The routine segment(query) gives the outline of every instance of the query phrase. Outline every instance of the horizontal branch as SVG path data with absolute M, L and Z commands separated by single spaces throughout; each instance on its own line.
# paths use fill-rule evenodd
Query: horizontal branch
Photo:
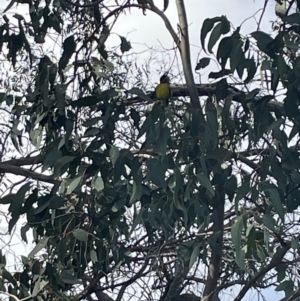
M 42 155 L 38 155 L 34 157 L 23 157 L 21 158 L 8 160 L 3 162 L 3 164 L 7 164 L 17 166 L 31 165 L 35 164 L 39 164 L 43 162 L 44 160 L 44 156 Z M 0 164 L 2 164 L 1 162 Z
M 213 83 L 213 84 L 195 84 L 199 97 L 204 96 L 210 97 L 216 95 L 217 91 L 217 84 Z M 243 91 L 238 89 L 232 85 L 228 86 L 227 94 L 225 94 L 225 98 L 231 96 L 232 100 L 239 103 L 244 103 L 247 93 Z M 188 89 L 186 85 L 175 85 L 171 87 L 171 97 L 189 97 Z M 285 116 L 285 111 L 284 104 L 275 100 L 269 100 L 266 104 L 270 111 L 274 112 L 275 111 L 280 111 Z M 145 98 L 137 96 L 135 97 L 127 98 L 124 102 L 124 104 L 131 105 L 136 103 L 140 103 L 145 102 Z M 147 94 L 150 98 L 155 99 L 155 91 L 147 91 Z M 258 96 L 254 98 L 258 100 L 261 98 Z
M 0 173 L 8 173 L 13 174 L 18 176 L 22 176 L 28 178 L 30 178 L 34 180 L 55 184 L 59 183 L 59 181 L 54 179 L 53 176 L 49 176 L 38 173 L 21 167 L 5 163 L 0 163 Z

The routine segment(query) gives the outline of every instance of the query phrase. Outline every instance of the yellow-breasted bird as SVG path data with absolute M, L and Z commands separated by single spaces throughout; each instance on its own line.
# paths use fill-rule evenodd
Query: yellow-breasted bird
M 160 79 L 160 85 L 159 83 L 155 90 L 156 96 L 161 102 L 161 103 L 163 106 L 167 106 L 168 105 L 168 101 L 171 95 L 170 85 L 170 81 L 168 76 L 166 72 Z

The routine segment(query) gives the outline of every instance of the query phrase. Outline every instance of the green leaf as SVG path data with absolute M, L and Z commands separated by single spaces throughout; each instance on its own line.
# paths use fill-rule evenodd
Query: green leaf
M 288 67 L 285 60 L 282 56 L 278 56 L 277 59 L 277 67 L 278 73 L 281 78 L 284 78 L 289 68 Z
M 22 255 L 21 256 L 21 260 L 23 265 L 27 265 L 29 263 L 30 259 L 29 258 Z
M 210 58 L 206 57 L 202 58 L 201 58 L 197 64 L 195 70 L 203 69 L 208 66 L 210 62 Z
M 266 227 L 272 231 L 276 232 L 277 231 L 276 228 L 276 223 L 271 214 L 264 214 L 263 217 L 263 222 Z
M 60 59 L 59 64 L 59 69 L 60 71 L 64 69 L 67 65 L 71 57 L 75 51 L 76 49 L 76 44 L 75 40 L 74 35 L 73 35 L 69 37 L 65 39 L 65 40 L 63 43 L 63 53 Z
M 93 263 L 97 263 L 98 261 L 97 252 L 96 251 L 92 249 L 90 252 L 90 256 Z
M 153 115 L 152 111 L 146 118 L 146 119 L 143 123 L 140 130 L 139 131 L 137 139 L 141 138 L 146 132 L 148 134 L 153 125 L 153 120 L 152 113 Z M 155 104 L 153 108 L 157 108 L 159 106 L 155 106 Z
M 140 126 L 140 114 L 133 108 L 131 108 L 130 111 L 130 115 L 134 123 L 134 125 L 138 130 Z
M 160 161 L 158 158 L 152 158 L 146 161 L 147 168 L 147 179 L 152 182 L 158 187 L 165 189 L 166 187 L 165 176 L 165 172 L 166 170 L 164 166 Z
M 209 74 L 209 78 L 215 79 L 219 79 L 218 78 L 226 76 L 232 73 L 231 70 L 227 69 L 224 69 L 218 72 L 210 72 Z
M 117 212 L 124 209 L 125 205 L 126 205 L 127 201 L 126 197 L 122 197 L 124 198 L 117 199 L 119 200 L 115 202 L 111 208 L 112 213 L 113 212 Z
M 60 275 L 61 280 L 65 283 L 68 284 L 78 284 L 78 280 L 76 276 L 74 276 L 75 274 L 74 270 L 72 269 L 68 270 L 63 270 Z
M 49 204 L 48 208 L 51 209 L 58 209 L 64 206 L 66 202 L 65 199 L 59 196 L 54 196 L 49 200 Z
M 129 94 L 133 94 L 138 96 L 143 100 L 149 103 L 153 102 L 153 98 L 152 100 L 150 96 L 149 98 L 149 95 L 145 94 L 141 89 L 137 88 L 136 89 L 135 87 L 127 91 Z
M 170 128 L 169 127 L 166 127 L 162 128 L 159 134 L 159 137 L 157 141 L 157 147 L 160 151 L 162 161 L 164 159 L 166 155 L 168 142 L 170 138 L 171 132 Z
M 181 260 L 185 262 L 186 261 L 190 262 L 191 256 L 193 252 L 194 248 L 194 242 L 191 240 L 189 241 L 184 242 L 179 245 L 178 254 L 178 258 Z
M 54 176 L 56 176 L 56 177 L 61 175 L 60 173 L 62 168 L 67 164 L 74 160 L 76 158 L 72 156 L 65 156 L 61 158 L 57 160 L 57 161 L 54 167 Z
M 129 235 L 130 237 L 132 233 L 133 233 L 137 226 L 138 225 L 140 224 L 143 218 L 143 214 L 144 212 L 142 208 L 139 213 L 135 216 L 132 226 L 129 233 Z
M 164 0 L 164 7 L 163 11 L 166 11 L 167 9 L 169 4 L 169 0 Z
M 16 194 L 10 195 L 12 196 L 9 208 L 8 209 L 11 214 L 12 217 L 9 222 L 9 231 L 10 233 L 17 222 L 19 218 L 22 213 L 21 211 L 22 209 L 22 205 L 25 201 L 25 195 L 30 191 L 31 187 L 31 183 L 28 182 L 21 187 Z
M 208 18 L 204 20 L 203 25 L 201 29 L 201 36 L 200 34 L 201 45 L 204 51 L 206 52 L 205 43 L 204 45 L 205 39 L 207 35 L 213 28 L 215 23 L 221 21 L 221 19 L 220 17 L 216 17 L 214 18 Z
M 262 71 L 268 70 L 272 70 L 273 69 L 272 65 L 272 61 L 270 59 L 266 59 L 262 61 L 260 68 Z
M 96 117 L 86 120 L 83 124 L 84 127 L 91 127 L 93 126 L 103 119 L 102 115 L 101 117 Z
M 15 287 L 17 286 L 17 282 L 13 276 L 12 276 L 10 272 L 5 269 L 1 269 L 0 275 L 1 275 L 3 279 L 5 279 L 10 283 L 14 285 Z
M 103 180 L 101 176 L 94 176 L 92 182 L 92 188 L 96 189 L 99 192 L 103 190 L 104 188 L 104 184 Z
M 14 197 L 14 194 L 9 194 L 5 196 L 0 199 L 0 204 L 4 204 L 5 205 L 9 204 L 13 201 Z
M 243 44 L 243 42 L 239 40 L 235 39 L 233 39 L 232 50 L 231 48 L 230 59 L 230 68 L 232 72 L 235 71 L 240 62 L 244 55 L 242 48 Z
M 225 99 L 228 95 L 228 89 L 229 87 L 226 79 L 220 79 L 216 84 L 216 95 L 217 101 L 219 101 Z
M 44 197 L 39 198 L 39 200 L 37 208 L 35 208 L 34 212 L 35 214 L 39 214 L 44 211 L 49 207 L 50 201 L 48 196 Z
M 78 228 L 73 230 L 73 234 L 75 238 L 81 241 L 87 241 L 88 239 L 88 232 L 82 229 Z
M 232 49 L 233 41 L 234 39 L 231 37 L 224 37 L 220 42 L 218 48 L 217 54 L 217 58 L 221 65 L 222 69 L 224 69 L 226 65 L 226 63 L 230 55 Z
M 261 262 L 265 262 L 266 256 L 266 254 L 264 248 L 260 245 L 258 243 L 257 248 L 257 254 L 260 259 Z
M 248 73 L 247 77 L 244 82 L 247 83 L 249 83 L 254 77 L 256 73 L 257 69 L 257 65 L 256 65 L 254 57 L 252 57 L 249 61 L 249 63 L 247 69 L 247 73 Z
M 235 193 L 236 193 L 237 187 L 237 179 L 235 175 L 231 175 L 229 179 L 227 179 L 224 185 L 224 190 L 225 188 L 226 194 L 227 194 L 230 201 L 233 201 Z
M 130 204 L 134 204 L 136 201 L 140 199 L 141 195 L 141 189 L 142 191 L 141 183 L 139 182 L 133 181 L 133 183 L 131 195 L 129 202 Z
M 72 179 L 67 188 L 67 194 L 71 194 L 77 187 L 81 182 L 82 178 L 82 176 L 78 176 L 80 177 L 77 177 L 73 179 Z
M 55 97 L 56 101 L 56 106 L 58 109 L 59 114 L 63 116 L 65 115 L 65 108 L 67 104 L 65 96 L 66 94 L 66 89 L 68 88 L 67 84 L 63 85 L 64 84 L 60 85 L 56 84 L 54 90 Z M 54 105 L 53 103 L 52 106 Z M 50 73 L 49 76 L 50 77 Z M 50 82 L 50 78 L 49 79 Z
M 126 40 L 128 39 L 124 38 L 126 37 L 120 36 L 121 42 L 121 46 L 120 44 L 121 50 L 122 54 L 123 53 L 127 52 L 132 48 L 130 42 Z
M 43 237 L 36 245 L 30 253 L 28 254 L 28 258 L 33 258 L 33 256 L 37 254 L 40 251 L 46 246 L 49 239 L 49 237 Z
M 131 154 L 128 150 L 124 149 L 123 148 L 120 152 L 118 157 L 114 164 L 113 176 L 115 185 L 118 181 L 119 181 L 122 175 L 126 175 L 126 170 L 125 166 L 127 162 L 127 155 Z
M 243 256 L 241 256 L 243 251 L 242 252 L 242 247 L 241 243 L 242 233 L 244 226 L 244 217 L 242 216 L 238 216 L 235 221 L 235 222 L 232 226 L 231 230 L 231 234 L 235 248 L 236 254 L 236 258 L 235 260 L 238 265 L 241 269 L 244 269 L 244 265 Z
M 279 194 L 277 189 L 269 189 L 264 192 L 266 192 L 268 191 L 270 198 L 275 210 L 278 214 L 282 221 L 283 223 L 284 221 L 284 215 L 282 203 L 281 198 Z
M 285 22 L 291 25 L 297 24 L 300 25 L 300 13 L 298 12 L 296 13 L 295 13 L 288 15 L 284 15 L 280 14 L 279 17 Z
M 253 100 L 256 96 L 256 95 L 260 93 L 260 89 L 258 88 L 256 88 L 251 91 L 245 96 L 245 100 L 248 101 Z
M 238 203 L 238 202 L 250 192 L 250 181 L 246 181 L 248 182 L 245 182 L 238 188 L 237 193 L 235 199 L 235 203 L 237 207 Z
M 186 228 L 188 220 L 187 211 L 183 203 L 182 198 L 182 193 L 184 189 L 183 181 L 183 177 L 179 169 L 177 168 L 176 167 L 175 173 L 175 177 L 172 177 L 172 181 L 170 181 L 169 186 L 171 190 L 172 192 L 173 190 L 173 201 L 175 208 L 179 209 L 183 214 L 184 216 L 184 224 Z M 168 217 L 168 209 L 166 212 Z
M 92 137 L 96 136 L 100 133 L 100 129 L 96 127 L 90 127 L 92 128 L 88 128 L 84 133 L 84 137 Z
M 230 29 L 230 23 L 226 17 L 227 16 L 222 16 L 221 19 L 221 33 L 224 35 L 228 33 L 229 33 Z
M 210 150 L 211 151 L 215 150 L 218 144 L 218 122 L 217 111 L 215 106 L 210 99 L 209 99 L 206 104 L 205 108 L 206 114 L 206 121 L 207 121 L 204 134 L 204 146 Z
M 221 30 L 222 24 L 220 23 L 218 23 L 214 28 L 210 36 L 210 38 L 208 44 L 208 49 L 209 53 L 212 53 L 212 49 L 220 37 L 221 35 Z
M 53 28 L 56 32 L 60 34 L 61 32 L 60 22 L 59 18 L 55 15 L 50 15 L 49 22 L 49 27 Z
M 292 238 L 291 241 L 291 248 L 296 251 L 297 249 L 298 251 L 299 245 L 299 240 L 295 238 Z
M 276 291 L 284 291 L 287 296 L 293 292 L 294 286 L 294 282 L 291 280 L 287 280 L 283 281 L 283 282 L 279 284 L 275 290 Z
M 286 271 L 288 267 L 286 264 L 279 264 L 281 265 L 277 265 L 275 268 L 277 272 L 277 282 L 281 282 L 283 279 L 284 281 L 284 279 L 286 275 Z
M 26 225 L 22 226 L 20 231 L 21 233 L 21 237 L 24 242 L 28 243 L 27 237 L 26 234 L 30 229 L 30 226 L 28 224 L 24 224 Z
M 111 146 L 109 153 L 110 157 L 112 161 L 112 163 L 115 167 L 115 164 L 118 158 L 120 153 L 118 148 L 116 146 L 112 145 Z
M 62 156 L 62 152 L 59 150 L 55 150 L 49 153 L 48 153 L 45 159 L 42 167 L 42 171 L 44 171 L 48 169 L 48 168 L 53 166 Z
M 41 266 L 40 262 L 36 260 L 32 266 L 31 270 L 34 275 L 39 275 L 41 271 Z
M 280 195 L 279 196 L 278 190 L 275 185 L 271 184 L 267 182 L 262 182 L 260 185 L 261 190 L 265 192 L 268 197 L 269 197 L 272 204 L 275 210 L 278 214 L 282 221 L 283 223 L 284 221 L 284 214 L 283 207 Z
M 278 70 L 275 69 L 275 71 L 274 69 L 271 75 L 271 89 L 272 89 L 274 93 L 278 90 L 277 89 L 279 82 L 279 74 Z
M 199 173 L 196 175 L 201 185 L 203 185 L 206 189 L 206 193 L 209 198 L 212 198 L 215 194 L 215 192 L 211 184 L 211 183 L 206 175 L 202 173 Z
M 247 240 L 247 244 L 248 250 L 251 254 L 252 253 L 255 251 L 256 245 L 256 233 L 255 229 L 253 225 L 249 225 L 251 226 L 247 227 L 246 234 Z
M 257 41 L 257 45 L 260 50 L 269 55 L 272 57 L 273 56 L 273 52 L 270 52 L 270 48 L 269 46 L 274 40 L 272 37 L 264 32 L 260 31 L 256 31 L 256 32 L 251 33 L 252 37 Z
M 118 94 L 118 92 L 114 89 L 110 89 L 102 92 L 99 95 L 95 96 L 89 96 L 81 98 L 72 102 L 71 101 L 71 106 L 74 107 L 88 107 L 96 105 L 99 103 L 103 103 L 103 102 L 111 99 L 117 96 Z

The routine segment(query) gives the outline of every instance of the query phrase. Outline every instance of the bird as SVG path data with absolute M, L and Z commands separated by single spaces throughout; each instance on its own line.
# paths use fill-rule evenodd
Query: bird
M 168 105 L 168 101 L 171 95 L 170 84 L 170 80 L 167 73 L 165 73 L 161 76 L 160 81 L 160 85 L 159 83 L 155 89 L 155 93 L 158 100 L 159 99 L 161 103 L 161 105 L 166 106 Z

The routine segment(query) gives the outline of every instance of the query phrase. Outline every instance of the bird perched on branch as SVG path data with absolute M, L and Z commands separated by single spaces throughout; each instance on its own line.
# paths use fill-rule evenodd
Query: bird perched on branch
M 166 72 L 160 79 L 160 85 L 159 83 L 155 90 L 156 96 L 160 101 L 163 106 L 167 106 L 168 105 L 168 101 L 171 95 L 170 85 L 170 81 L 168 76 Z

